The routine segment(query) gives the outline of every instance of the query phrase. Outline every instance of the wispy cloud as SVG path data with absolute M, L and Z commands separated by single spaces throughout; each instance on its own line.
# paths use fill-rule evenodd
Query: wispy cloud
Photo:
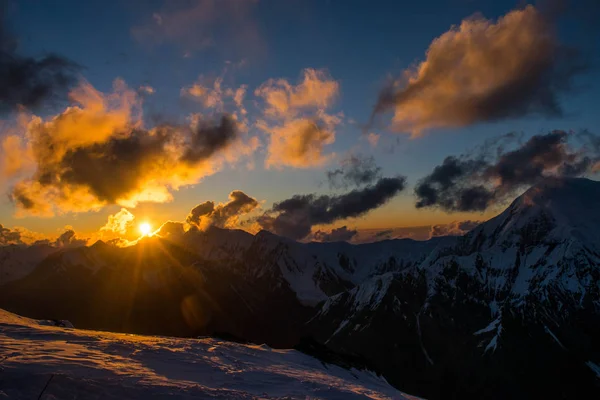
M 357 235 L 358 231 L 354 229 L 349 229 L 346 225 L 338 228 L 334 228 L 329 231 L 318 230 L 310 235 L 309 239 L 313 241 L 324 242 L 329 242 L 350 241 L 353 237 Z
M 339 168 L 327 171 L 326 174 L 330 188 L 347 188 L 351 186 L 359 187 L 370 184 L 374 182 L 382 177 L 382 168 L 376 165 L 374 156 L 367 157 L 356 154 L 350 154 L 341 160 Z
M 431 237 L 448 236 L 460 236 L 464 235 L 484 221 L 470 220 L 465 220 L 463 221 L 454 221 L 450 223 L 446 224 L 432 225 L 430 233 Z
M 132 36 L 141 43 L 148 46 L 174 45 L 181 51 L 182 56 L 189 57 L 208 48 L 215 49 L 225 56 L 255 57 L 265 53 L 265 43 L 254 15 L 254 8 L 258 1 L 250 0 L 193 0 L 184 2 L 165 1 L 162 8 L 149 14 L 143 22 L 131 29 Z

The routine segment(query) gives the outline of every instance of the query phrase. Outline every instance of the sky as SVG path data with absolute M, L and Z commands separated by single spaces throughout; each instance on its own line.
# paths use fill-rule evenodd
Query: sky
M 180 221 L 185 228 L 215 226 L 252 230 L 265 229 L 300 240 L 355 240 L 370 233 L 425 238 L 431 230 L 405 228 L 437 225 L 437 232 L 455 232 L 494 215 L 531 184 L 548 175 L 595 176 L 600 158 L 597 55 L 600 32 L 594 25 L 599 7 L 593 0 L 544 2 L 455 0 L 416 2 L 380 1 L 211 0 L 55 2 L 25 0 L 4 2 L 1 43 L 0 86 L 1 191 L 0 222 L 5 232 L 21 232 L 22 238 L 57 237 L 70 228 L 81 238 L 139 237 L 139 223 L 147 222 L 156 230 L 167 221 Z

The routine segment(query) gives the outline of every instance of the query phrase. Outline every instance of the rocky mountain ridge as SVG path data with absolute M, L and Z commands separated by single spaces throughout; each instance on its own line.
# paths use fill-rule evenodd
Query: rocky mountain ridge
M 300 243 L 263 231 L 255 235 L 240 231 L 211 228 L 203 232 L 191 230 L 174 239 L 146 238 L 133 247 L 118 248 L 100 242 L 90 247 L 61 250 L 47 256 L 28 274 L 0 285 L 0 307 L 36 318 L 69 319 L 78 327 L 141 333 L 183 336 L 221 334 L 278 347 L 292 347 L 309 336 L 333 351 L 365 359 L 401 390 L 430 398 L 527 398 L 544 395 L 548 398 L 575 398 L 591 391 L 600 393 L 598 373 L 600 362 L 600 183 L 585 179 L 547 179 L 519 196 L 505 211 L 461 237 L 442 237 L 420 242 L 406 239 L 356 245 L 345 243 Z

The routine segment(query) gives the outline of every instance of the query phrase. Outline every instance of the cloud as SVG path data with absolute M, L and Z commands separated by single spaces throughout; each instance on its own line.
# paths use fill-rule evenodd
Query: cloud
M 328 232 L 319 230 L 315 232 L 311 235 L 311 240 L 322 242 L 330 242 L 349 241 L 359 232 L 356 230 L 349 230 L 346 225 L 339 228 L 335 228 Z
M 332 116 L 316 116 L 312 118 L 299 118 L 288 121 L 281 125 L 268 127 L 261 125 L 270 136 L 270 140 L 268 148 L 268 154 L 265 163 L 267 167 L 273 167 L 288 166 L 298 168 L 310 168 L 323 165 L 331 159 L 334 155 L 325 153 L 325 147 L 335 142 L 335 126 L 341 121 L 337 118 Z
M 79 212 L 97 210 L 108 204 L 117 204 L 127 207 L 135 207 L 140 201 L 163 202 L 172 200 L 171 192 L 183 186 L 196 183 L 202 178 L 213 173 L 226 161 L 233 162 L 238 155 L 248 153 L 240 139 L 238 125 L 234 118 L 226 114 L 217 119 L 195 115 L 189 125 L 164 124 L 146 130 L 141 123 L 141 99 L 121 81 L 116 81 L 114 93 L 103 95 L 88 84 L 84 84 L 71 93 L 71 98 L 80 105 L 70 107 L 60 114 L 46 119 L 33 116 L 18 139 L 25 143 L 22 147 L 22 158 L 32 154 L 35 167 L 33 172 L 23 177 L 23 171 L 13 168 L 8 179 L 17 178 L 10 195 L 17 206 L 19 215 L 52 215 L 56 212 Z M 15 134 L 4 138 L 3 149 L 8 141 L 15 140 Z
M 366 137 L 369 144 L 374 148 L 378 145 L 380 138 L 381 135 L 371 132 L 372 133 L 368 133 Z
M 328 224 L 351 217 L 359 217 L 385 204 L 404 189 L 406 185 L 406 181 L 404 177 L 382 178 L 374 184 L 361 189 L 357 189 L 344 194 L 335 196 L 310 194 L 306 195 L 295 195 L 290 198 L 274 204 L 271 210 L 257 218 L 257 222 L 262 228 L 281 235 L 296 239 L 302 239 L 308 235 L 314 225 Z
M 260 33 L 259 26 L 254 17 L 254 7 L 257 1 L 217 0 L 193 0 L 184 2 L 165 2 L 162 9 L 151 14 L 143 23 L 132 28 L 131 33 L 134 38 L 141 43 L 150 47 L 168 44 L 176 46 L 184 57 L 189 57 L 194 53 L 209 49 L 218 51 L 227 57 L 234 56 L 253 56 L 263 54 L 266 47 Z
M 14 244 L 22 244 L 21 236 L 21 232 L 17 230 L 13 230 L 6 228 L 0 223 L 0 245 L 4 246 Z
M 330 170 L 326 172 L 327 179 L 331 188 L 347 188 L 351 186 L 359 187 L 365 185 L 371 184 L 382 177 L 381 171 L 381 167 L 377 166 L 373 156 L 367 157 L 359 155 L 352 154 L 341 160 L 341 167 L 334 170 Z
M 173 241 L 178 241 L 184 236 L 185 230 L 184 223 L 175 221 L 166 221 L 154 234 L 164 238 Z
M 255 95 L 264 99 L 266 106 L 264 111 L 267 116 L 276 117 L 293 117 L 299 114 L 302 110 L 311 109 L 318 109 L 323 110 L 329 108 L 335 100 L 339 92 L 339 83 L 332 79 L 326 70 L 318 70 L 309 68 L 302 71 L 302 79 L 297 85 L 293 85 L 284 79 L 270 79 L 255 90 Z
M 448 224 L 435 225 L 431 227 L 430 235 L 431 237 L 446 236 L 461 236 L 465 234 L 483 222 L 484 221 L 467 220 L 463 221 L 454 221 Z
M 243 104 L 247 90 L 247 85 L 242 85 L 236 88 L 226 87 L 223 84 L 223 76 L 215 79 L 212 84 L 207 84 L 202 77 L 198 81 L 187 87 L 181 89 L 181 96 L 197 101 L 203 105 L 206 109 L 213 109 L 222 112 L 226 111 L 226 105 L 232 105 L 241 114 L 237 117 L 241 119 L 248 113 Z
M 2 158 L 0 161 L 0 173 L 4 176 L 13 176 L 30 169 L 35 168 L 34 156 L 31 151 L 31 149 L 26 147 L 23 139 L 17 135 L 9 134 L 5 136 L 0 145 L 0 154 L 2 154 Z
M 474 182 L 479 182 L 483 179 L 477 175 L 487 164 L 484 160 L 461 159 L 453 156 L 445 157 L 442 164 L 435 167 L 432 173 L 420 181 L 414 190 L 418 200 L 416 204 L 417 208 L 436 206 L 448 211 L 466 211 L 485 210 L 493 196 L 483 185 L 473 186 Z
M 222 203 L 216 204 L 211 201 L 204 202 L 195 207 L 186 218 L 186 222 L 191 225 L 203 230 L 210 226 L 214 226 L 222 228 L 232 228 L 238 226 L 240 216 L 247 214 L 257 208 L 259 204 L 257 200 L 247 195 L 243 192 L 239 190 L 234 190 L 229 195 L 230 200 L 226 203 Z
M 552 24 L 542 13 L 529 4 L 521 9 L 510 12 L 495 22 L 476 15 L 466 19 L 433 41 L 426 53 L 426 59 L 415 67 L 404 71 L 402 78 L 388 85 L 380 94 L 374 114 L 390 110 L 394 112 L 392 127 L 395 131 L 409 132 L 416 136 L 424 130 L 439 127 L 462 127 L 481 121 L 491 121 L 530 115 L 560 116 L 562 112 L 558 97 L 570 88 L 571 79 L 583 69 L 583 63 L 574 51 L 565 48 L 558 43 Z
M 138 91 L 142 94 L 151 95 L 155 93 L 155 89 L 151 86 L 149 85 L 143 85 L 139 87 Z
M 258 120 L 257 126 L 269 135 L 268 155 L 265 161 L 266 167 L 277 167 L 286 166 L 298 168 L 307 168 L 324 165 L 334 154 L 325 154 L 325 147 L 335 142 L 335 129 L 341 122 L 340 115 L 330 115 L 326 111 L 333 103 L 339 93 L 339 84 L 329 76 L 325 70 L 305 69 L 301 80 L 296 86 L 292 85 L 285 79 L 272 79 L 264 83 L 255 91 L 255 95 L 263 99 L 265 120 Z
M 380 238 L 389 238 L 389 236 L 393 234 L 394 230 L 393 229 L 390 229 L 386 230 L 380 231 L 374 234 L 375 237 Z
M 33 58 L 20 55 L 17 50 L 17 41 L 7 29 L 7 12 L 5 2 L 0 2 L 0 112 L 6 112 L 16 110 L 21 106 L 31 110 L 37 108 L 46 102 L 52 102 L 65 99 L 69 88 L 77 82 L 76 76 L 80 68 L 77 64 L 65 58 L 55 54 L 50 54 L 40 58 Z
M 77 238 L 75 232 L 71 229 L 67 229 L 64 233 L 59 236 L 54 243 L 52 243 L 55 247 L 64 248 L 82 247 L 87 245 L 89 239 L 85 239 Z
M 15 245 L 39 245 L 43 244 L 59 248 L 65 248 L 78 247 L 87 245 L 89 239 L 83 239 L 78 237 L 70 226 L 65 227 L 65 231 L 54 240 L 43 234 L 31 231 L 25 228 L 20 227 L 12 228 L 13 229 L 7 228 L 0 224 L 0 246 Z
M 100 228 L 100 231 L 107 231 L 122 234 L 126 234 L 132 223 L 135 217 L 132 213 L 125 208 L 122 208 L 119 212 L 108 216 L 108 221 L 104 226 Z
M 381 230 L 382 229 L 359 229 L 357 233 L 352 239 L 352 243 L 369 243 L 386 240 L 404 239 L 423 240 L 428 240 L 430 237 L 431 226 L 418 226 L 416 227 L 399 227 Z
M 483 211 L 493 205 L 501 203 L 525 186 L 532 185 L 549 176 L 578 176 L 592 172 L 600 159 L 600 152 L 592 146 L 581 146 L 577 148 L 569 144 L 569 139 L 583 138 L 590 142 L 586 137 L 596 138 L 588 132 L 583 135 L 575 135 L 559 130 L 542 135 L 535 135 L 515 150 L 505 151 L 505 143 L 497 142 L 494 148 L 488 144 L 478 152 L 457 157 L 449 156 L 427 176 L 418 183 L 415 190 L 417 208 L 434 207 L 449 211 Z M 515 139 L 515 135 L 507 135 L 505 139 Z

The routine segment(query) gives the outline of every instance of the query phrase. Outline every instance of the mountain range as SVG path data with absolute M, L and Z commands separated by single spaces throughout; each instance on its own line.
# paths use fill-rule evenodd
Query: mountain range
M 191 337 L 208 335 L 280 348 L 296 347 L 321 358 L 336 354 L 379 374 L 401 391 L 431 399 L 466 398 L 587 398 L 600 393 L 600 182 L 579 178 L 546 179 L 524 192 L 503 212 L 460 237 L 438 237 L 425 241 L 402 239 L 355 245 L 344 242 L 326 243 L 301 243 L 263 231 L 257 234 L 211 227 L 205 231 L 191 230 L 176 236 L 145 238 L 133 246 L 121 248 L 100 241 L 88 247 L 59 249 L 46 245 L 0 247 L 0 307 L 32 318 L 69 320 L 78 328 L 155 335 Z

